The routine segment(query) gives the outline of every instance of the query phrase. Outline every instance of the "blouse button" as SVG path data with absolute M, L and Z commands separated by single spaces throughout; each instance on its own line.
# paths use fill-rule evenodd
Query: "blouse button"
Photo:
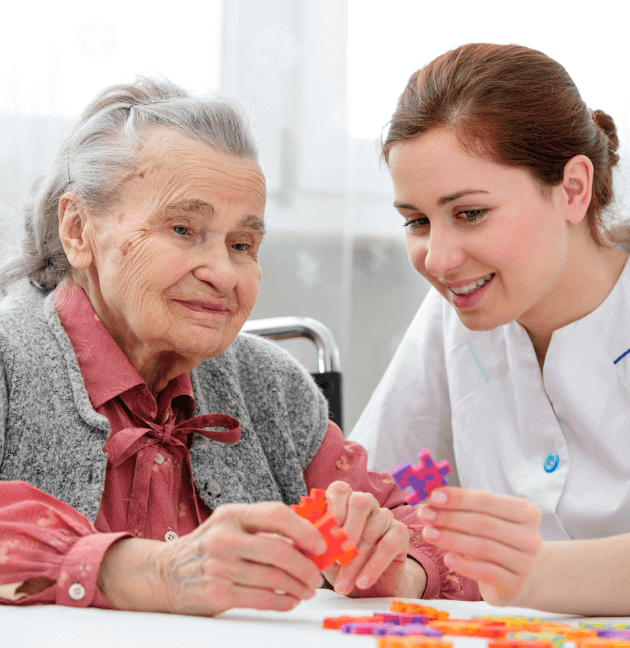
M 163 464 L 165 460 L 163 456 L 159 453 L 157 453 L 155 457 L 154 462 L 159 465 Z
M 176 533 L 172 531 L 168 531 L 165 535 L 165 541 L 169 542 L 172 541 L 176 540 L 178 537 L 177 533 Z
M 82 599 L 85 595 L 85 589 L 80 583 L 76 583 L 71 585 L 69 589 L 69 595 L 72 599 L 77 601 Z
M 204 484 L 204 489 L 209 496 L 213 498 L 217 498 L 221 496 L 222 490 L 221 484 L 217 480 L 211 479 Z
M 544 464 L 544 470 L 548 473 L 555 471 L 559 464 L 559 457 L 557 453 L 551 452 L 546 458 Z

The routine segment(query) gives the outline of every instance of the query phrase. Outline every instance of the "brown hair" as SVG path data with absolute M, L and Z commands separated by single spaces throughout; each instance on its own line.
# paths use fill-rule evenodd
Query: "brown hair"
M 600 110 L 590 111 L 585 105 L 572 79 L 561 65 L 541 52 L 520 46 L 476 43 L 464 45 L 444 54 L 413 74 L 399 100 L 382 147 L 383 158 L 388 161 L 391 148 L 399 142 L 413 139 L 433 129 L 442 127 L 453 130 L 465 150 L 504 165 L 527 169 L 543 189 L 561 184 L 566 163 L 576 155 L 583 154 L 590 159 L 594 167 L 593 190 L 587 216 L 591 237 L 602 246 L 601 234 L 607 231 L 602 222 L 602 212 L 613 200 L 612 171 L 619 158 L 616 152 L 619 144 L 614 122 L 610 116 Z

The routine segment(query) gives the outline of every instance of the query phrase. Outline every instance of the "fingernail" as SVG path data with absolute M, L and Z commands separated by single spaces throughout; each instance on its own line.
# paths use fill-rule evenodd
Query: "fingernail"
M 428 520 L 434 520 L 437 516 L 437 514 L 435 510 L 430 508 L 426 506 L 421 508 L 420 513 L 422 518 Z
M 343 594 L 347 594 L 350 590 L 350 584 L 349 580 L 345 579 L 341 579 L 336 582 L 334 587 L 337 592 Z
M 318 541 L 317 546 L 317 550 L 316 555 L 320 555 L 324 553 L 326 551 L 327 547 L 326 541 L 323 538 Z
M 357 580 L 356 584 L 359 588 L 363 589 L 367 588 L 370 582 L 370 578 L 367 576 L 363 576 Z
M 444 557 L 443 559 L 445 564 L 452 566 L 456 564 L 457 560 L 455 556 L 449 553 L 447 553 Z
M 447 503 L 448 499 L 447 494 L 442 491 L 433 491 L 430 496 L 431 501 L 435 502 L 436 503 L 442 504 Z
M 439 530 L 434 527 L 430 526 L 426 526 L 423 530 L 423 534 L 425 538 L 432 539 L 438 539 L 441 535 Z

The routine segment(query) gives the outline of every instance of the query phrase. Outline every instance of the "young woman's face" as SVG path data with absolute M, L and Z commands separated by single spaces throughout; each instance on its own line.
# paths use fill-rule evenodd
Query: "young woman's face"
M 407 245 L 412 264 L 454 307 L 464 325 L 471 330 L 489 330 L 514 320 L 527 321 L 548 310 L 563 292 L 562 275 L 566 262 L 569 244 L 567 217 L 562 207 L 561 188 L 554 188 L 545 196 L 528 171 L 501 165 L 466 154 L 450 132 L 438 128 L 414 140 L 396 144 L 390 152 L 389 165 L 394 185 L 395 206 L 405 219 Z

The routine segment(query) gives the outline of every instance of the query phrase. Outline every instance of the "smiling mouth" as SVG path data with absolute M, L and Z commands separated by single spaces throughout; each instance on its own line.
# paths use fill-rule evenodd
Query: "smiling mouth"
M 175 300 L 187 308 L 194 311 L 216 314 L 228 314 L 228 309 L 224 304 L 194 300 Z
M 451 287 L 450 289 L 454 294 L 459 295 L 468 295 L 474 292 L 480 288 L 484 286 L 491 280 L 495 273 L 491 273 L 480 279 L 476 281 L 457 288 Z

